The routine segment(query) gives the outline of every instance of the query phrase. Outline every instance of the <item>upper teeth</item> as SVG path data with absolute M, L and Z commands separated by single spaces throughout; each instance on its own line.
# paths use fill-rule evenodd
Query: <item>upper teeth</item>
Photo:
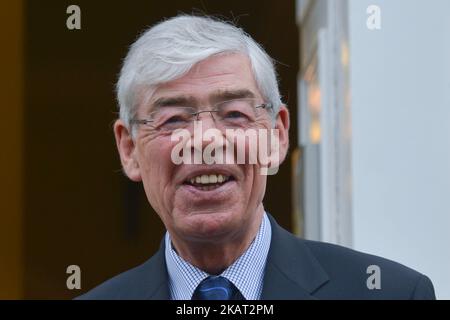
M 194 177 L 190 179 L 190 183 L 192 184 L 196 183 L 197 184 L 208 184 L 221 183 L 227 180 L 228 180 L 229 177 L 221 174 L 212 174 L 208 175 L 201 175 Z

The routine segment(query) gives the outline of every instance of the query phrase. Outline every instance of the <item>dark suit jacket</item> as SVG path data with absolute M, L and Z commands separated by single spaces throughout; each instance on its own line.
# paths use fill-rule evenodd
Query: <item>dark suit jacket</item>
M 429 278 L 409 268 L 395 262 L 375 256 L 362 253 L 336 245 L 299 239 L 279 226 L 273 218 L 269 216 L 272 228 L 272 238 L 266 266 L 262 296 L 264 300 L 279 299 L 435 299 L 434 288 Z M 165 249 L 163 240 L 159 251 L 146 262 L 109 280 L 83 295 L 77 299 L 154 299 L 165 300 L 170 298 L 168 283 L 168 276 L 165 261 Z M 367 274 L 367 268 L 371 265 L 376 265 L 380 267 L 381 283 L 381 288 L 369 290 L 367 286 L 367 280 L 371 274 Z

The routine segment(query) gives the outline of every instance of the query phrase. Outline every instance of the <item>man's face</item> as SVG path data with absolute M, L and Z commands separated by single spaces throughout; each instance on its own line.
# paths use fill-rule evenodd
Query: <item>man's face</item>
M 266 183 L 266 176 L 260 174 L 259 164 L 174 164 L 171 157 L 172 151 L 178 141 L 172 141 L 170 133 L 159 131 L 149 126 L 139 126 L 132 146 L 124 148 L 120 141 L 126 133 L 119 120 L 115 127 L 119 150 L 125 170 L 130 178 L 136 181 L 142 180 L 148 200 L 158 214 L 173 237 L 194 241 L 222 241 L 227 238 L 236 238 L 246 232 L 250 225 L 261 217 L 263 210 L 262 204 Z M 256 85 L 248 58 L 240 54 L 228 54 L 210 57 L 194 66 L 186 75 L 178 79 L 159 86 L 146 104 L 139 106 L 136 118 L 144 119 L 154 110 L 156 101 L 185 100 L 195 105 L 198 110 L 210 109 L 212 104 L 227 99 L 219 97 L 221 92 L 249 92 L 261 103 L 265 102 Z M 286 109 L 282 107 L 282 119 L 278 118 L 275 127 L 284 131 L 280 135 L 280 156 L 284 157 L 287 147 L 287 136 L 288 122 Z M 273 124 L 270 111 L 262 110 L 253 125 L 254 129 L 272 129 Z M 202 113 L 200 119 L 204 131 L 217 125 L 210 113 Z M 212 178 L 208 185 L 204 184 L 206 176 Z

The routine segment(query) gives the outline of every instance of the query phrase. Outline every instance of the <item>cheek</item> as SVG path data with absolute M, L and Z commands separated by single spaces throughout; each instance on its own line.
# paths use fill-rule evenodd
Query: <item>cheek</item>
M 253 129 L 254 131 L 254 135 L 252 135 L 252 141 L 248 140 L 245 145 L 245 150 L 246 158 L 249 164 L 255 165 L 253 169 L 255 175 L 261 175 L 260 168 L 267 168 L 270 164 L 270 156 L 272 148 L 272 133 L 272 129 L 265 123 L 263 123 Z
M 171 159 L 171 153 L 173 146 L 173 144 L 170 139 L 162 138 L 153 140 L 146 144 L 141 145 L 139 152 L 139 161 L 143 182 L 146 187 L 152 194 L 164 192 L 172 178 L 174 170 L 174 165 Z
M 254 166 L 252 186 L 251 191 L 250 190 L 252 202 L 256 204 L 256 205 L 262 202 L 264 197 L 266 184 L 267 180 L 267 176 L 260 173 L 260 167 L 258 166 Z

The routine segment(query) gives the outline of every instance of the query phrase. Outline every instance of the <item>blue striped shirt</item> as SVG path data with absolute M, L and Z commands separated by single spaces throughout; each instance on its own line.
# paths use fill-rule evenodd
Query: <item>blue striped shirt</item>
M 271 240 L 271 225 L 265 212 L 258 232 L 255 238 L 246 251 L 231 265 L 224 271 L 221 275 L 233 283 L 247 300 L 256 300 L 260 299 L 263 287 L 263 281 L 266 262 Z M 167 232 L 165 238 L 165 256 L 169 278 L 169 287 L 172 300 L 190 300 L 195 290 L 201 281 L 210 275 L 194 266 L 180 257 L 172 247 L 169 233 Z

